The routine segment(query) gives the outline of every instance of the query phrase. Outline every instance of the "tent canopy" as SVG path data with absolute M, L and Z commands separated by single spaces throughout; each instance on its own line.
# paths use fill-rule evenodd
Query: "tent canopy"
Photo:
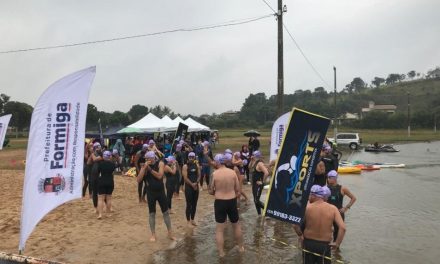
M 173 120 L 168 116 L 166 115 L 161 119 L 151 113 L 150 113 L 138 121 L 130 125 L 125 128 L 118 131 L 118 133 L 152 133 L 163 132 L 176 131 L 180 122 L 188 126 L 188 131 L 191 132 L 206 131 L 210 131 L 209 127 L 203 125 L 199 123 L 191 118 L 188 118 L 185 120 L 178 116 Z
M 189 118 L 186 119 L 185 122 L 189 127 L 189 131 L 210 131 L 210 128 L 196 121 L 189 117 Z

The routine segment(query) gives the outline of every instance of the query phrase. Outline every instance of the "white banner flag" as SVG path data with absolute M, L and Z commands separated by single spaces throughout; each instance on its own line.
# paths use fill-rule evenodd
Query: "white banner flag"
M 26 160 L 21 221 L 21 229 L 19 247 L 20 251 L 24 249 L 26 241 L 37 224 L 45 215 L 58 206 L 71 200 L 81 197 L 85 127 L 89 93 L 96 71 L 96 67 L 91 67 L 66 76 L 52 84 L 40 97 L 33 111 L 29 136 Z
M 10 119 L 12 115 L 10 113 L 9 115 L 1 116 L 0 119 L 0 151 L 3 147 L 3 146 L 7 130 Z
M 272 126 L 271 140 L 270 157 L 270 161 L 274 160 L 277 158 L 279 149 L 280 149 L 285 131 L 288 123 L 291 112 L 288 112 L 279 117 L 274 123 L 273 128 Z

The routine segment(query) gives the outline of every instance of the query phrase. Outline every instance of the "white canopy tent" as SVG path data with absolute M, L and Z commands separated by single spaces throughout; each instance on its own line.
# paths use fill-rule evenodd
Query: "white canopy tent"
M 186 119 L 185 122 L 189 127 L 189 130 L 190 132 L 195 131 L 210 131 L 210 128 L 196 121 L 189 117 L 189 118 Z
M 145 117 L 121 130 L 118 131 L 118 133 L 142 132 L 151 133 L 165 132 L 176 131 L 180 122 L 188 126 L 188 132 L 210 131 L 209 127 L 203 125 L 199 123 L 191 118 L 188 118 L 185 120 L 178 116 L 173 120 L 168 116 L 166 115 L 161 119 L 149 112 Z
M 127 129 L 136 129 L 143 132 L 153 133 L 157 132 L 161 132 L 165 130 L 164 122 L 152 113 L 150 113 L 138 121 L 134 123 L 119 131 L 118 132 L 118 133 L 122 133 Z

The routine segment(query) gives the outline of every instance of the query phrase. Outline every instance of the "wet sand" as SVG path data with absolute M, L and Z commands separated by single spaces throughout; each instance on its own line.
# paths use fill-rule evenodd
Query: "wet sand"
M 137 184 L 135 178 L 115 175 L 115 189 L 113 195 L 113 205 L 115 212 L 110 215 L 105 213 L 102 220 L 97 220 L 91 199 L 85 198 L 72 201 L 57 208 L 43 218 L 34 230 L 27 242 L 24 255 L 49 260 L 70 263 L 148 263 L 154 252 L 175 246 L 176 243 L 168 239 L 166 229 L 159 206 L 157 206 L 156 221 L 157 242 L 149 242 L 150 236 L 148 221 L 148 212 L 147 203 L 138 203 L 137 190 Z M 12 170 L 0 169 L 0 251 L 17 254 L 18 249 L 24 170 Z M 181 240 L 187 235 L 197 232 L 197 226 L 193 230 L 187 227 L 185 215 L 185 205 L 184 194 L 180 193 L 181 200 L 173 199 L 173 209 L 176 213 L 171 215 L 172 226 L 177 240 Z M 213 213 L 213 197 L 203 190 L 200 194 L 196 216 L 196 222 L 201 223 L 205 217 Z M 1 151 L 0 159 L 8 159 L 7 153 Z M 249 196 L 250 186 L 244 186 Z

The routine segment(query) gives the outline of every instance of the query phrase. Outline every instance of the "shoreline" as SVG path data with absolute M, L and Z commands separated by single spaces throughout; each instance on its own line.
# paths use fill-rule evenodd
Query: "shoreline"
M 115 175 L 115 190 L 113 194 L 113 202 L 115 211 L 111 216 L 104 214 L 102 220 L 97 220 L 92 202 L 88 197 L 71 201 L 56 208 L 42 219 L 32 233 L 27 242 L 23 254 L 32 258 L 65 263 L 150 263 L 154 253 L 174 247 L 186 236 L 197 232 L 198 227 L 188 228 L 185 213 L 185 202 L 184 193 L 180 192 L 181 200 L 173 197 L 173 209 L 175 213 L 170 215 L 173 231 L 177 241 L 172 241 L 167 238 L 167 232 L 159 206 L 157 204 L 156 223 L 157 242 L 149 242 L 150 234 L 147 203 L 138 203 L 136 179 L 130 177 Z M 0 204 L 0 213 L 3 217 L 0 223 L 0 251 L 5 253 L 17 254 L 20 228 L 20 218 L 24 170 L 0 170 L 0 183 L 4 191 L 0 193 L 0 200 L 9 202 Z M 214 213 L 213 206 L 214 198 L 204 189 L 200 194 L 196 217 L 196 222 L 202 224 L 206 216 Z M 250 187 L 244 186 L 245 191 L 250 194 Z

